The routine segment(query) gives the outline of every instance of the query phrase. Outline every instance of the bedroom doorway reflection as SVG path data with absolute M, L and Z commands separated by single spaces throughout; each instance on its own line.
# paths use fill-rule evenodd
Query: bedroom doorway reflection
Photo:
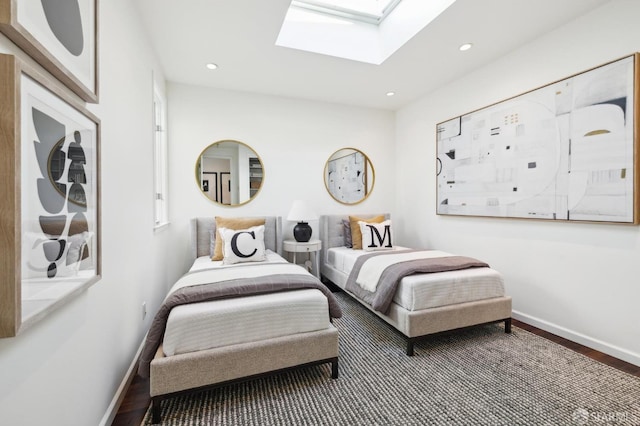
M 201 180 L 202 184 L 201 188 L 207 197 L 216 202 L 227 205 L 231 204 L 231 197 L 230 192 L 231 180 L 230 176 L 231 162 L 229 158 L 203 156 L 201 159 Z
M 220 191 L 221 197 L 219 202 L 226 205 L 231 205 L 231 176 L 229 172 L 221 172 L 220 174 L 221 178 L 220 183 Z

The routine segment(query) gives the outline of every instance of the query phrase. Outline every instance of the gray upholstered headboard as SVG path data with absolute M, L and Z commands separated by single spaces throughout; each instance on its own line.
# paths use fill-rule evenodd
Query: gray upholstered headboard
M 365 218 L 369 218 L 383 214 L 387 220 L 391 217 L 389 213 L 368 214 L 354 214 L 334 215 L 321 215 L 319 219 L 320 233 L 320 238 L 322 242 L 322 246 L 320 260 L 320 264 L 324 265 L 326 257 L 328 248 L 344 246 L 343 220 L 348 220 L 350 215 Z
M 193 260 L 198 257 L 210 255 L 211 239 L 212 232 L 215 231 L 215 217 L 198 217 L 191 219 L 191 255 Z M 282 236 L 281 217 L 277 216 L 265 216 L 265 247 L 279 254 L 282 254 Z

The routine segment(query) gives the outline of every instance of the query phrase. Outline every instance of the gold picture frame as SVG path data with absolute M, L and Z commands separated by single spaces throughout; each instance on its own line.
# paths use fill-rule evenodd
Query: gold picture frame
M 336 201 L 345 205 L 353 205 L 361 203 L 368 198 L 373 189 L 375 180 L 375 172 L 370 158 L 363 152 L 358 149 L 350 147 L 346 147 L 338 150 L 333 153 L 325 163 L 324 172 L 324 181 L 325 187 L 330 196 Z

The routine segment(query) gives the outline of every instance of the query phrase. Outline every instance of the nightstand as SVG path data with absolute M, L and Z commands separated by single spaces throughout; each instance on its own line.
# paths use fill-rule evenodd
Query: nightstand
M 322 245 L 320 240 L 311 240 L 308 242 L 300 242 L 293 240 L 285 240 L 283 243 L 283 250 L 289 253 L 293 253 L 293 263 L 297 263 L 297 253 L 308 253 L 309 258 L 312 262 L 312 272 L 316 277 L 320 278 L 319 261 L 319 255 Z

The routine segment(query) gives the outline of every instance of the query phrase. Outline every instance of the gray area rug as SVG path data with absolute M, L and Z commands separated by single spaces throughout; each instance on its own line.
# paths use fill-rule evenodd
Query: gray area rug
M 415 357 L 405 356 L 405 340 L 379 319 L 342 293 L 338 297 L 344 312 L 344 317 L 334 322 L 340 333 L 340 377 L 331 380 L 328 364 L 164 401 L 162 407 L 162 425 L 487 425 L 640 425 L 640 379 L 607 366 L 514 326 L 513 334 L 505 334 L 502 324 L 482 326 L 459 332 L 436 336 L 417 343 Z M 151 425 L 151 415 L 148 411 L 142 424 Z

